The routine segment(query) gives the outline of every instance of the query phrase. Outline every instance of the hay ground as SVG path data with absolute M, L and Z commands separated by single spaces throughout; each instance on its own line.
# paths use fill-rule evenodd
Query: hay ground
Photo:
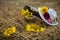
M 59 1 L 55 0 L 0 0 L 0 40 L 60 40 L 60 1 L 58 0 Z M 46 25 L 43 21 L 42 23 L 41 21 L 38 17 L 34 16 L 33 17 L 34 19 L 30 21 L 26 21 L 22 15 L 21 17 L 21 9 L 26 5 L 30 5 L 37 8 L 37 7 L 45 5 L 49 7 L 53 8 L 57 11 L 59 24 L 56 26 L 50 26 Z M 35 33 L 37 32 L 28 32 L 25 30 L 25 26 L 27 23 L 31 23 L 31 22 L 41 25 L 41 26 L 46 28 L 47 29 L 43 32 Z M 16 26 L 17 30 L 16 34 L 12 35 L 13 36 L 6 38 L 8 37 L 3 36 L 3 34 L 2 34 L 5 28 L 11 27 L 12 26 Z M 44 26 L 44 24 L 45 24 L 45 25 Z

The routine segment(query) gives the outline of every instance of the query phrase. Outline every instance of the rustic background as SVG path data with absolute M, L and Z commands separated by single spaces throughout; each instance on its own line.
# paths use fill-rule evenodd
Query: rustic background
M 0 40 L 60 40 L 60 20 L 59 22 L 60 19 L 60 0 L 0 0 Z M 59 23 L 58 26 L 50 26 L 46 25 L 43 21 L 42 23 L 41 21 L 38 17 L 34 16 L 33 17 L 34 19 L 30 21 L 29 20 L 27 21 L 24 19 L 25 18 L 21 16 L 21 9 L 26 5 L 30 5 L 37 8 L 44 5 L 55 9 L 57 11 L 58 17 L 58 21 Z M 25 29 L 25 24 L 30 23 L 32 22 L 38 24 L 41 26 L 46 28 L 47 29 L 43 32 L 35 33 L 37 32 L 27 32 Z M 16 26 L 17 27 L 17 31 L 16 34 L 12 35 L 13 36 L 6 38 L 8 37 L 3 36 L 3 34 L 2 34 L 5 28 L 11 27 L 12 26 Z

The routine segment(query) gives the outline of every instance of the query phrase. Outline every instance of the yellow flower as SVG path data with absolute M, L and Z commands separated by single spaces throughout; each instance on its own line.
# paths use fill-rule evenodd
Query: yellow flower
M 41 30 L 40 31 L 42 32 L 46 29 L 41 27 Z
M 22 9 L 22 11 L 21 15 L 24 16 L 31 17 L 32 16 L 32 12 L 28 12 L 30 11 L 27 9 L 26 10 Z
M 12 27 L 11 29 L 13 34 L 14 33 L 16 32 L 16 27 Z
M 26 27 L 27 32 L 28 31 L 38 32 L 42 32 L 46 29 L 44 28 L 39 26 L 39 25 L 32 23 L 31 24 L 27 24 Z
M 16 32 L 16 27 L 12 26 L 14 27 L 8 28 L 2 33 L 6 36 L 9 36 L 14 33 Z
M 39 25 L 32 23 L 31 24 L 32 27 L 30 27 L 36 30 L 39 28 Z
M 31 31 L 30 26 L 31 28 L 30 24 L 27 24 L 26 26 L 26 30 Z
M 42 6 L 40 11 L 44 14 L 46 12 L 48 12 L 48 7 L 44 6 L 43 7 Z

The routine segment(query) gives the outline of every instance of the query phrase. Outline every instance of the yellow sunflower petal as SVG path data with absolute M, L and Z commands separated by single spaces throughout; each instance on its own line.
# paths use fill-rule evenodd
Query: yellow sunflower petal
M 46 29 L 41 27 L 40 31 L 42 32 L 46 30 Z
M 27 24 L 26 26 L 26 30 L 29 31 L 31 31 L 30 26 L 31 28 L 30 24 Z
M 11 29 L 13 32 L 14 34 L 16 31 L 16 27 L 13 26 Z
M 48 12 L 48 7 L 44 6 L 42 7 L 41 7 L 40 11 L 44 14 L 46 12 Z
M 32 12 L 30 12 L 27 8 L 26 10 L 22 9 L 22 11 L 21 15 L 24 16 L 31 17 L 32 16 Z
M 10 34 L 12 34 L 16 32 L 16 27 L 10 27 L 12 28 L 8 28 L 2 33 L 6 36 L 10 36 Z

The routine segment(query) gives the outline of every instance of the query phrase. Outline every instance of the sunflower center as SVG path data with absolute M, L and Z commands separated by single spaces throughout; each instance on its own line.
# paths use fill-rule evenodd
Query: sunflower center
M 46 9 L 43 9 L 43 12 L 46 12 Z

